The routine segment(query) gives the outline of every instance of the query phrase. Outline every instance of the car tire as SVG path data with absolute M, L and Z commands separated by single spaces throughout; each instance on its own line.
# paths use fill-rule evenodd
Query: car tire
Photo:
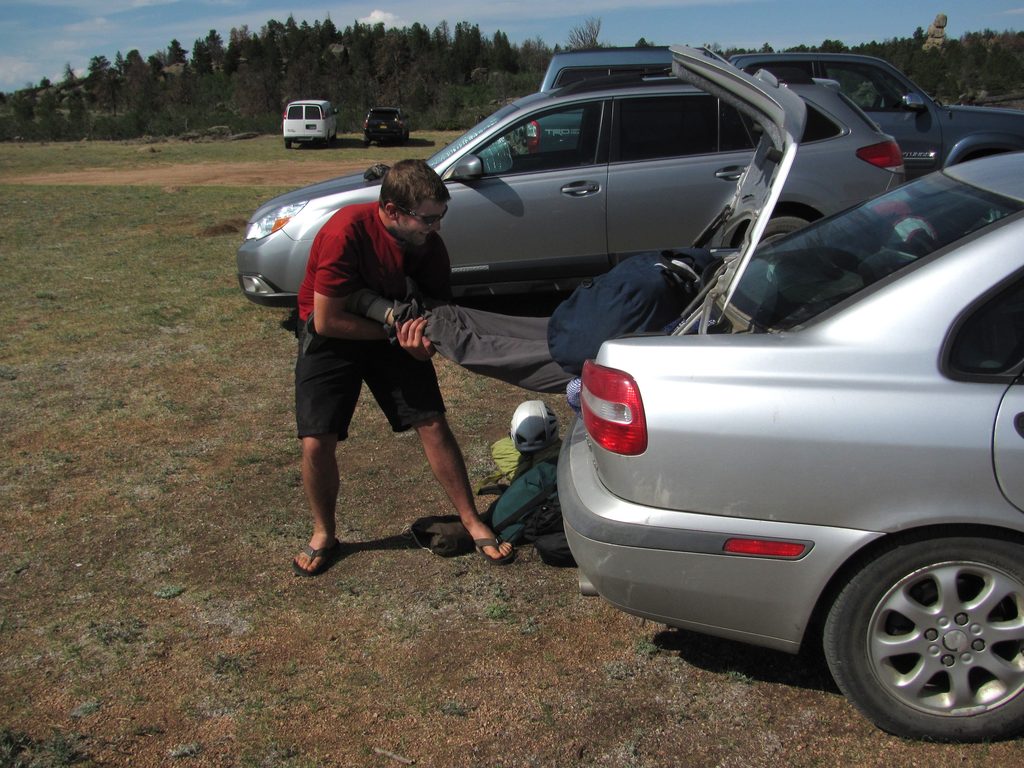
M 285 149 L 290 149 L 292 144 L 293 143 L 289 140 L 284 140 L 284 145 Z
M 1004 739 L 1024 729 L 1024 546 L 1011 541 L 982 538 L 951 537 L 916 541 L 890 548 L 859 571 L 842 590 L 827 615 L 823 639 L 824 652 L 835 681 L 852 703 L 880 728 L 899 736 L 940 741 L 972 741 Z
M 766 242 L 781 237 L 809 225 L 809 221 L 797 216 L 779 216 L 770 219 L 762 236 L 762 242 Z

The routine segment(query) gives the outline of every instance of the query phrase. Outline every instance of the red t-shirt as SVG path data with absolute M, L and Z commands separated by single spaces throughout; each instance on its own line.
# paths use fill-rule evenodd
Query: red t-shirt
M 412 278 L 425 296 L 442 299 L 451 299 L 449 257 L 443 241 L 437 232 L 430 233 L 424 245 L 419 247 L 407 247 L 391 235 L 380 220 L 377 201 L 369 203 L 349 205 L 336 212 L 324 225 L 314 239 L 307 264 L 305 276 L 298 293 L 299 320 L 305 321 L 313 310 L 313 292 L 332 297 L 344 297 L 359 289 L 368 288 L 388 299 L 405 299 L 407 290 L 406 277 Z

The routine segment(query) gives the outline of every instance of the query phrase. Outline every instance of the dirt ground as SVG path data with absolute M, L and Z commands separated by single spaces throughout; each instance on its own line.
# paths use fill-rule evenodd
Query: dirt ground
M 298 164 L 285 160 L 259 163 L 215 163 L 163 166 L 156 168 L 118 169 L 96 169 L 77 171 L 15 175 L 5 179 L 5 183 L 20 184 L 59 185 L 199 186 L 299 186 L 366 169 L 366 162 L 340 163 L 336 161 L 310 162 Z
M 416 517 L 448 510 L 413 434 L 393 435 L 369 398 L 362 399 L 344 455 L 343 512 L 339 535 L 350 546 L 344 559 L 318 579 L 296 579 L 287 564 L 309 534 L 288 396 L 295 339 L 281 327 L 285 312 L 249 305 L 239 294 L 233 271 L 239 226 L 226 211 L 224 227 L 195 228 L 187 186 L 297 186 L 367 166 L 283 162 L 207 164 L 17 176 L 0 184 L 93 185 L 70 225 L 52 196 L 32 190 L 0 198 L 0 241 L 8 264 L 29 270 L 9 293 L 8 336 L 0 344 L 0 418 L 8 448 L 0 473 L 0 768 L 61 765 L 319 767 L 344 766 L 693 768 L 958 766 L 996 768 L 1024 765 L 1024 741 L 968 745 L 920 743 L 896 738 L 876 729 L 840 694 L 815 650 L 794 656 L 681 631 L 622 613 L 599 598 L 580 596 L 575 570 L 547 567 L 528 545 L 510 567 L 494 568 L 474 555 L 442 559 L 415 547 L 401 532 Z M 522 392 L 439 361 L 439 378 L 474 484 L 493 468 L 486 447 L 503 435 Z M 46 245 L 47 283 L 30 270 L 41 245 Z M 160 241 L 158 257 L 136 255 L 150 241 Z M 569 414 L 563 398 L 551 397 L 565 427 Z M 98 221 L 114 229 L 94 236 L 88 230 Z M 56 221 L 22 214 L 46 208 Z M 164 190 L 120 190 L 123 185 L 156 186 Z

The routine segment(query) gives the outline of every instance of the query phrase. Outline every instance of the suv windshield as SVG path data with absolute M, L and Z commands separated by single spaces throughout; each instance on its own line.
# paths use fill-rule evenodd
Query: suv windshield
M 711 314 L 718 319 L 711 332 L 766 332 L 787 330 L 805 322 L 883 278 L 985 226 L 1021 210 L 1024 204 L 968 186 L 943 175 L 934 175 L 804 229 L 787 238 L 764 244 L 752 257 L 722 318 L 720 296 Z
M 495 112 L 468 130 L 463 134 L 426 160 L 427 164 L 436 169 L 443 162 L 507 116 L 520 108 L 514 104 L 509 104 Z

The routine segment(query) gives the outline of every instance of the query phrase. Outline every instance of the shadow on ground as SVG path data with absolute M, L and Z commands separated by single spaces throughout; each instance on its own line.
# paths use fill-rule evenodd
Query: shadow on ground
M 655 635 L 653 642 L 660 650 L 678 654 L 681 659 L 694 666 L 711 672 L 738 675 L 754 680 L 831 693 L 840 693 L 831 676 L 821 654 L 808 651 L 795 655 L 678 629 L 667 629 Z
M 338 136 L 329 146 L 316 142 L 299 142 L 293 143 L 292 150 L 313 151 L 326 151 L 348 149 L 359 149 L 367 147 L 361 138 L 344 137 Z M 436 146 L 436 142 L 429 139 L 411 137 L 403 144 L 386 142 L 382 144 L 374 142 L 380 146 L 400 146 L 417 149 Z

